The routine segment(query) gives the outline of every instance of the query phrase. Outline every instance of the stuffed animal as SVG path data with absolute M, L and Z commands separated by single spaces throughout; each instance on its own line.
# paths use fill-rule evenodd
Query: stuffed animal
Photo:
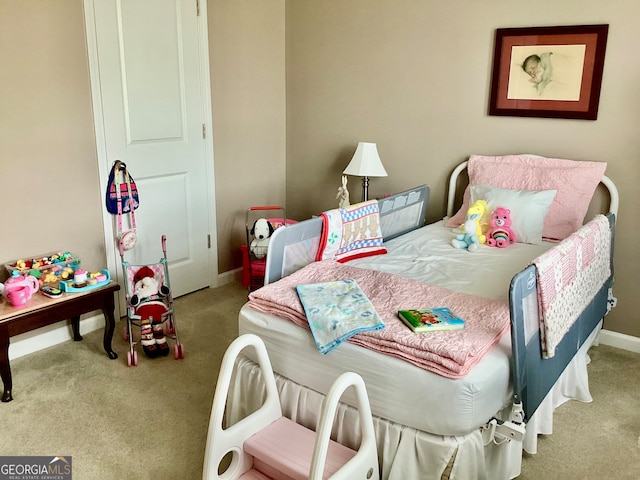
M 484 228 L 487 224 L 482 221 L 488 213 L 488 203 L 484 200 L 480 199 L 475 201 L 469 208 L 467 211 L 467 220 L 472 216 L 476 223 L 475 228 L 475 232 L 478 238 L 478 242 L 481 244 L 486 244 L 486 236 L 484 233 Z
M 338 188 L 338 191 L 335 199 L 339 200 L 339 208 L 345 208 L 350 206 L 349 192 L 347 188 L 347 176 L 343 174 L 342 179 L 342 186 Z
M 452 241 L 452 245 L 456 248 L 469 250 L 471 253 L 478 249 L 478 245 L 486 242 L 486 236 L 483 232 L 483 225 L 482 220 L 486 213 L 488 208 L 486 200 L 477 200 L 468 208 L 465 223 L 455 230 L 459 234 Z
M 151 358 L 168 355 L 170 350 L 163 329 L 164 316 L 169 310 L 163 298 L 168 296 L 170 292 L 169 288 L 159 282 L 153 270 L 148 266 L 142 266 L 135 274 L 133 278 L 133 289 L 129 303 L 136 316 L 140 318 L 141 344 L 146 355 Z
M 502 207 L 498 207 L 491 212 L 490 228 L 487 234 L 487 245 L 494 247 L 504 248 L 512 243 L 516 242 L 516 236 L 511 227 L 510 209 Z
M 267 253 L 271 235 L 274 233 L 274 227 L 266 218 L 259 218 L 254 223 L 249 233 L 254 237 L 250 244 L 250 250 L 257 260 L 265 257 Z
M 462 233 L 458 234 L 452 241 L 452 245 L 456 248 L 461 249 L 466 249 L 470 252 L 476 251 L 480 242 L 477 232 L 477 225 L 481 215 L 475 212 L 474 214 L 468 215 L 466 221 L 461 227 Z

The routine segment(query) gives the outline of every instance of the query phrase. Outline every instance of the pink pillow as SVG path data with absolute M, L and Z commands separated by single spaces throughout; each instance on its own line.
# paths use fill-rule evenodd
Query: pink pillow
M 562 240 L 581 227 L 592 197 L 606 169 L 606 162 L 577 161 L 551 158 L 536 158 L 515 155 L 501 156 L 487 156 L 471 155 L 468 164 L 469 186 L 465 189 L 462 208 L 445 223 L 449 227 L 457 227 L 463 223 L 469 204 L 471 186 L 485 184 L 507 189 L 532 191 L 553 190 L 558 191 L 545 218 L 542 234 L 545 239 Z

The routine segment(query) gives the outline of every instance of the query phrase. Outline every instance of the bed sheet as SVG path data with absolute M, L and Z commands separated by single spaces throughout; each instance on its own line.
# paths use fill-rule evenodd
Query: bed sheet
M 265 341 L 275 371 L 295 382 L 320 392 L 326 392 L 333 381 L 345 370 L 357 371 L 363 378 L 367 386 L 373 414 L 416 429 L 442 435 L 462 435 L 480 427 L 497 412 L 511 402 L 512 392 L 509 384 L 510 370 L 510 336 L 507 331 L 496 347 L 463 379 L 451 380 L 416 367 L 404 361 L 347 343 L 340 346 L 326 356 L 318 352 L 309 331 L 299 328 L 289 321 L 255 311 L 245 305 L 240 312 L 239 327 L 241 333 L 255 333 Z M 440 221 L 385 243 L 388 254 L 351 261 L 348 265 L 384 271 L 436 284 L 454 290 L 506 301 L 511 277 L 554 244 L 532 245 L 516 244 L 504 249 L 481 246 L 475 253 L 457 249 L 449 243 L 454 233 Z M 356 399 L 346 396 L 345 401 L 354 405 Z M 427 397 L 423 392 L 431 392 Z
M 504 248 L 498 248 L 482 245 L 474 252 L 455 248 L 450 244 L 454 234 L 450 228 L 444 226 L 444 221 L 439 221 L 408 233 L 385 243 L 387 254 L 350 261 L 348 265 L 388 272 L 423 281 L 453 290 L 492 299 L 508 302 L 508 296 L 510 280 L 517 273 L 530 264 L 533 259 L 553 247 L 555 243 L 547 242 L 537 245 L 516 243 Z

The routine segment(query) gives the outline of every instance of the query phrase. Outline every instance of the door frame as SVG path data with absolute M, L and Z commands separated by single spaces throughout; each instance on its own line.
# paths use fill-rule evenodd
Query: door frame
M 95 135 L 101 198 L 107 267 L 110 272 L 118 272 L 113 278 L 121 278 L 121 264 L 113 231 L 113 216 L 104 207 L 107 180 L 111 169 L 111 162 L 107 155 L 100 82 L 96 31 L 94 19 L 95 15 L 94 3 L 101 0 L 83 0 L 88 58 L 93 110 Z M 202 116 L 206 133 L 204 141 L 206 161 L 208 212 L 210 243 L 207 260 L 209 288 L 216 288 L 219 284 L 215 191 L 212 106 L 209 60 L 207 6 L 207 1 L 194 0 L 198 13 L 198 25 L 200 86 L 202 98 Z M 120 307 L 123 303 L 124 289 L 119 292 L 121 297 L 116 306 L 118 316 L 124 315 Z

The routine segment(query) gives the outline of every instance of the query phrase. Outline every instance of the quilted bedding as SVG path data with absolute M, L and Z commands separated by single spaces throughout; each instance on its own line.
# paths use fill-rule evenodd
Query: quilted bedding
M 497 343 L 510 326 L 508 303 L 478 297 L 380 271 L 374 271 L 342 264 L 330 259 L 310 264 L 291 275 L 251 293 L 248 305 L 255 310 L 285 318 L 304 328 L 310 329 L 303 309 L 295 290 L 296 285 L 346 279 L 354 279 L 372 303 L 386 325 L 384 329 L 359 333 L 347 341 L 378 352 L 400 358 L 422 368 L 449 378 L 463 378 Z M 396 317 L 399 309 L 448 307 L 465 320 L 465 327 L 462 331 L 432 332 L 425 334 L 415 334 Z

